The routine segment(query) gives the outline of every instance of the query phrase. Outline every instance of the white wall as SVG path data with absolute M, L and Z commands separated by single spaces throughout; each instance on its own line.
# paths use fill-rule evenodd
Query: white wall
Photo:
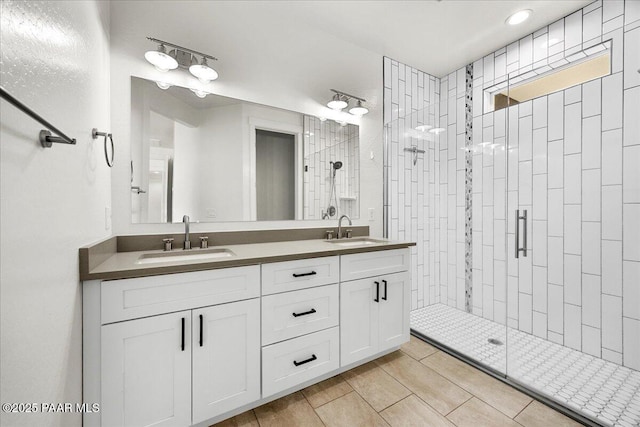
M 382 235 L 382 56 L 337 39 L 329 33 L 305 27 L 301 24 L 271 13 L 267 3 L 255 2 L 249 6 L 242 2 L 172 2 L 119 1 L 111 3 L 112 124 L 118 142 L 116 156 L 123 160 L 113 168 L 114 233 L 121 234 L 181 232 L 182 224 L 157 225 L 131 224 L 128 163 L 130 156 L 129 127 L 130 95 L 130 75 L 156 80 L 163 80 L 183 86 L 199 87 L 218 94 L 317 116 L 339 117 L 325 106 L 333 88 L 362 96 L 369 101 L 370 113 L 361 119 L 350 119 L 361 126 L 360 156 L 361 173 L 360 224 L 372 226 L 372 234 Z M 143 59 L 144 51 L 154 48 L 154 44 L 146 40 L 146 36 L 163 39 L 209 53 L 221 58 L 215 65 L 221 75 L 218 80 L 204 87 L 186 72 L 160 73 Z M 193 225 L 194 232 L 210 230 L 315 226 L 326 225 L 326 221 L 235 222 Z M 375 208 L 375 221 L 367 221 L 369 207 Z
M 0 393 L 3 402 L 82 402 L 81 359 L 82 354 L 81 289 L 78 276 L 78 247 L 110 234 L 105 228 L 105 207 L 110 205 L 110 171 L 104 160 L 102 143 L 91 139 L 91 128 L 109 131 L 109 9 L 104 2 L 2 1 L 0 8 L 0 27 L 2 43 L 0 80 L 3 87 L 72 137 L 78 138 L 75 146 L 57 144 L 51 149 L 42 149 L 36 139 L 42 126 L 1 100 L 0 189 L 1 240 L 0 259 Z M 13 426 L 28 425 L 72 426 L 81 424 L 81 414 L 9 414 L 1 412 L 0 424 Z

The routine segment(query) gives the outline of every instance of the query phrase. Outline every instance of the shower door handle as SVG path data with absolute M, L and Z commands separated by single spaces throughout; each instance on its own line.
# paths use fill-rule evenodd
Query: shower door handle
M 519 259 L 519 253 L 522 252 L 524 257 L 528 256 L 527 255 L 527 210 L 523 210 L 523 214 L 521 216 L 519 210 L 516 210 L 515 235 L 515 257 Z M 523 246 L 521 249 L 519 240 L 520 234 L 519 230 L 520 226 L 520 220 L 524 221 L 523 222 Z

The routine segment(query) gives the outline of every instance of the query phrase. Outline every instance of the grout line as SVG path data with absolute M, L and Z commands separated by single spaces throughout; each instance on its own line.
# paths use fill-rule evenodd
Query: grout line
M 535 399 L 531 399 L 531 401 L 521 410 L 513 417 L 514 422 L 516 418 L 526 409 L 536 401 Z
M 471 400 L 476 396 L 474 395 L 469 393 L 470 395 L 470 397 L 460 404 L 444 415 L 443 416 L 447 417 L 452 413 L 465 404 Z M 440 412 L 436 411 L 437 412 L 441 414 L 442 415 Z

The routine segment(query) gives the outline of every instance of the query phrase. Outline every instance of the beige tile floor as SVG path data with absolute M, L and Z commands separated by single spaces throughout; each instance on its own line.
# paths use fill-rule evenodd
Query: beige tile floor
M 412 336 L 410 342 L 402 346 L 400 350 L 312 386 L 217 424 L 216 427 L 319 426 L 337 427 L 374 426 L 450 426 L 493 427 L 497 426 L 556 427 L 581 425 L 523 394 L 515 389 Z

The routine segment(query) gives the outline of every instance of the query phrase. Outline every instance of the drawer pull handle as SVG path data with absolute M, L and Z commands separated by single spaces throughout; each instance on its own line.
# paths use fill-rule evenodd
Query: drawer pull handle
M 374 298 L 374 302 L 379 302 L 379 298 L 380 284 L 378 281 L 374 281 L 374 282 L 376 285 L 376 297 Z
M 296 274 L 298 273 L 293 273 L 293 277 L 297 278 L 300 277 L 308 276 L 312 276 L 317 274 L 316 271 L 312 271 L 308 273 L 304 273 Z
M 382 300 L 387 300 L 387 282 L 386 280 L 382 280 L 382 282 L 384 285 L 384 297 L 383 295 Z
M 305 312 L 299 313 L 292 313 L 293 316 L 296 317 L 312 314 L 317 312 L 316 311 L 315 309 L 311 309 L 311 310 Z
M 203 316 L 201 313 L 199 316 L 200 327 L 199 336 L 199 344 L 201 348 L 203 345 Z
M 181 351 L 185 351 L 185 319 L 183 316 L 181 319 Z
M 317 358 L 315 354 L 312 354 L 312 357 L 308 359 L 298 362 L 294 360 L 293 363 L 296 366 L 298 366 L 317 360 Z

